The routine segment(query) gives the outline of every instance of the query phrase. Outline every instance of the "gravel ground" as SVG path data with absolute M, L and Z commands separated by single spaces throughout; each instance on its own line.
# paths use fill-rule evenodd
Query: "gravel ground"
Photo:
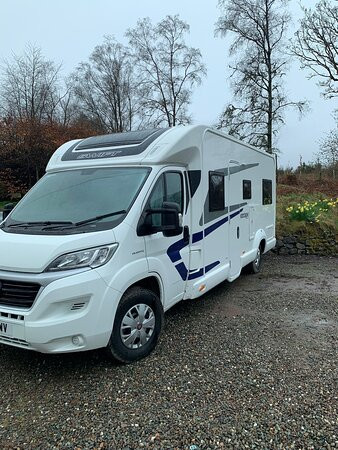
M 267 255 L 261 275 L 242 276 L 232 284 L 224 283 L 198 300 L 182 302 L 166 314 L 166 326 L 159 345 L 151 356 L 133 365 L 121 366 L 111 363 L 99 352 L 71 355 L 46 356 L 0 345 L 1 374 L 0 379 L 0 448 L 42 449 L 57 448 L 98 448 L 125 449 L 148 448 L 164 449 L 265 448 L 338 448 L 337 332 L 338 328 L 337 297 L 338 290 L 337 259 L 320 257 L 286 257 Z

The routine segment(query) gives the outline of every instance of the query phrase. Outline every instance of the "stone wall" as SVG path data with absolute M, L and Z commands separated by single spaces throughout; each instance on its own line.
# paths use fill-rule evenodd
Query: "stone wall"
M 337 236 L 335 232 L 331 230 L 318 230 L 314 233 L 311 229 L 310 232 L 303 232 L 299 234 L 284 236 L 277 236 L 276 248 L 273 251 L 279 254 L 292 255 L 297 254 L 338 256 L 338 245 Z

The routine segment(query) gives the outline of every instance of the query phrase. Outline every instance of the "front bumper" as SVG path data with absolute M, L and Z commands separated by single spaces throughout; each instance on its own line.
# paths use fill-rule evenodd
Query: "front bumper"
M 120 293 L 107 285 L 94 268 L 80 272 L 60 278 L 63 274 L 58 274 L 58 279 L 49 279 L 43 283 L 39 278 L 40 274 L 29 274 L 29 280 L 39 282 L 42 286 L 34 303 L 30 309 L 16 308 L 0 306 L 0 323 L 5 324 L 0 331 L 0 343 L 38 351 L 44 353 L 62 353 L 88 350 L 106 346 L 110 336 Z M 12 280 L 17 276 L 22 282 L 24 275 L 7 272 L 0 272 L 0 279 L 10 275 Z

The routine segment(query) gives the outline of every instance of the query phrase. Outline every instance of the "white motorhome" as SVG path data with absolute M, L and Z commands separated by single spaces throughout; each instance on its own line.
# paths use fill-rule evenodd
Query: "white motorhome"
M 181 300 L 198 298 L 224 280 L 234 281 L 246 265 L 252 272 L 259 272 L 262 254 L 275 247 L 275 161 L 273 156 L 205 126 L 181 126 L 173 128 L 120 133 L 72 141 L 61 146 L 53 155 L 47 167 L 45 176 L 35 185 L 2 222 L 0 229 L 0 343 L 47 353 L 75 352 L 104 347 L 115 358 L 123 362 L 131 362 L 146 356 L 156 345 L 162 326 L 164 312 Z

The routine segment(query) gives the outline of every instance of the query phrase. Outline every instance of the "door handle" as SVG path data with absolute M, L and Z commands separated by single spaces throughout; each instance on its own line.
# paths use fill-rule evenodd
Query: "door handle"
M 190 233 L 189 228 L 188 226 L 184 226 L 183 231 L 183 240 L 185 244 L 189 244 L 190 240 Z
M 237 230 L 237 239 L 239 239 L 240 235 L 240 229 L 238 225 Z

